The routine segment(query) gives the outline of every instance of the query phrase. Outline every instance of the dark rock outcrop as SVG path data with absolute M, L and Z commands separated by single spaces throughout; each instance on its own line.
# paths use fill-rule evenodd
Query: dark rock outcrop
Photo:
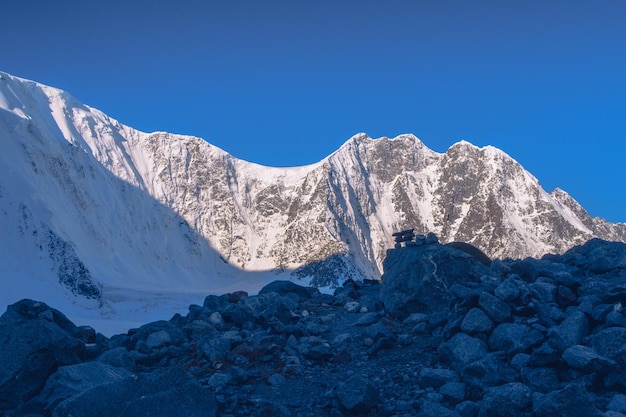
M 403 319 L 413 312 L 436 311 L 448 307 L 451 296 L 450 288 L 455 284 L 463 284 L 469 282 L 479 282 L 482 276 L 490 273 L 489 269 L 475 258 L 455 248 L 437 243 L 432 243 L 389 250 L 383 265 L 384 269 L 382 280 L 384 284 L 381 289 L 380 296 L 388 313 L 397 318 Z

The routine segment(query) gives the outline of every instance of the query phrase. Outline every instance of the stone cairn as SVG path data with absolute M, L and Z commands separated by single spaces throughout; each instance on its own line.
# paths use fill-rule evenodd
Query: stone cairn
M 434 233 L 430 232 L 426 235 L 421 234 L 417 235 L 415 234 L 414 229 L 408 229 L 402 231 L 393 233 L 392 235 L 395 239 L 395 248 L 401 248 L 403 243 L 405 247 L 420 246 L 424 244 L 438 243 L 438 237 Z

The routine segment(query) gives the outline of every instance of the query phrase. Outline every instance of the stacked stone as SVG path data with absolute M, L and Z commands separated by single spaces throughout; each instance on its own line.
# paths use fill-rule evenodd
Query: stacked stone
M 401 248 L 403 243 L 407 246 L 408 246 L 410 241 L 411 243 L 415 238 L 415 236 L 414 229 L 409 229 L 393 233 L 392 235 L 395 239 L 395 248 Z

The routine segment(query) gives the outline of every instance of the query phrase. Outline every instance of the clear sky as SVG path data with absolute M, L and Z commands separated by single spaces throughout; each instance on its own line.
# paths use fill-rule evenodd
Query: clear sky
M 479 146 L 493 145 L 508 153 L 538 178 L 547 192 L 558 186 L 574 196 L 592 215 L 626 223 L 626 0 L 377 1 L 303 0 L 276 1 L 116 0 L 98 1 L 56 0 L 0 1 L 0 70 L 58 87 L 126 124 L 147 132 L 159 130 L 200 136 L 237 157 L 270 166 L 293 166 L 317 162 L 331 153 L 356 132 L 364 132 L 374 137 L 413 133 L 432 149 L 441 153 L 462 138 Z

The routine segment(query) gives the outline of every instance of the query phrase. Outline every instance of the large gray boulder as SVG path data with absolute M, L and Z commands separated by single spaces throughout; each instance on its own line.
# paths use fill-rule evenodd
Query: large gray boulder
M 49 377 L 41 393 L 27 404 L 23 412 L 32 411 L 45 410 L 48 414 L 61 402 L 73 396 L 93 387 L 100 385 L 120 381 L 132 374 L 128 371 L 121 368 L 117 368 L 98 362 L 87 362 L 74 365 L 61 367 Z
M 464 284 L 468 282 L 478 282 L 481 276 L 489 274 L 490 270 L 481 262 L 467 253 L 448 246 L 434 243 L 426 245 L 405 247 L 388 250 L 386 258 L 383 264 L 384 271 L 380 293 L 380 297 L 387 312 L 396 318 L 403 319 L 415 312 L 438 311 L 443 307 L 447 307 L 453 297 L 450 287 L 455 284 Z
M 586 389 L 581 384 L 571 383 L 562 389 L 557 391 L 553 391 L 544 395 L 537 395 L 533 397 L 533 416 L 542 417 L 599 417 L 603 414 L 594 406 Z
M 213 393 L 203 387 L 188 374 L 177 368 L 164 369 L 148 374 L 132 375 L 118 381 L 92 387 L 67 399 L 59 404 L 52 413 L 52 417 L 107 417 L 111 416 L 126 417 L 144 416 L 159 417 L 181 416 L 192 417 L 213 417 L 216 412 L 216 401 Z
M 335 389 L 336 395 L 342 407 L 348 414 L 365 415 L 378 403 L 379 393 L 375 385 L 368 380 L 357 375 L 354 375 L 346 380 L 344 383 L 340 383 Z
M 525 409 L 529 407 L 531 403 L 531 389 L 519 382 L 513 382 L 499 386 L 486 389 L 481 409 L 479 415 L 480 417 L 497 416 L 506 417 L 508 416 L 513 417 L 521 415 Z
M 475 361 L 485 356 L 488 352 L 487 345 L 481 340 L 463 333 L 458 333 L 450 339 L 439 346 L 438 351 L 441 357 L 452 365 L 455 369 L 460 370 L 470 363 Z
M 47 379 L 58 367 L 78 363 L 85 348 L 84 344 L 70 333 L 78 329 L 62 314 L 43 303 L 30 300 L 23 300 L 8 307 L 7 312 L 0 317 L 0 414 L 5 410 L 12 409 L 29 400 L 41 390 Z

